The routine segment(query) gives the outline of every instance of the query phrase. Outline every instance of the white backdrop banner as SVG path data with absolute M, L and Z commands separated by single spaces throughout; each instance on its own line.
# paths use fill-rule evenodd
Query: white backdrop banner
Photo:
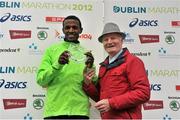
M 127 47 L 130 51 L 130 52 L 139 57 L 144 61 L 148 76 L 151 86 L 151 96 L 150 101 L 143 105 L 143 119 L 180 119 L 180 93 L 179 89 L 180 81 L 180 53 L 178 48 L 180 47 L 180 1 L 176 0 L 137 0 L 139 1 L 131 0 L 104 0 L 105 9 L 104 13 L 104 22 L 113 22 L 117 23 L 120 27 L 121 31 L 125 32 L 127 36 L 126 40 L 124 42 L 124 47 Z
M 65 17 L 69 15 L 75 15 L 80 18 L 82 22 L 83 32 L 80 36 L 80 42 L 87 48 L 92 51 L 96 59 L 95 63 L 98 65 L 103 59 L 103 50 L 100 45 L 97 41 L 98 33 L 100 34 L 103 23 L 103 2 L 99 0 L 87 0 L 85 1 L 79 0 L 20 0 L 5 0 L 0 2 L 0 119 L 42 119 L 43 107 L 44 106 L 45 90 L 38 86 L 36 82 L 36 72 L 41 60 L 42 55 L 47 47 L 51 44 L 62 41 L 64 37 L 62 30 L 62 22 Z M 92 107 L 92 117 L 98 117 L 99 114 Z

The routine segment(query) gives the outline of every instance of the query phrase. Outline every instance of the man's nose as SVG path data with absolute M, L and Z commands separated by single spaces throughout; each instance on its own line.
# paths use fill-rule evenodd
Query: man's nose
M 74 28 L 72 27 L 70 27 L 69 32 L 74 32 Z

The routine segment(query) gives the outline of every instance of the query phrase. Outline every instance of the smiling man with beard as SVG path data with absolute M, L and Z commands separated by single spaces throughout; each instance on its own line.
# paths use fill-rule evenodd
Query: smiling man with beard
M 83 75 L 84 69 L 88 63 L 93 64 L 94 60 L 92 54 L 87 54 L 87 50 L 81 46 L 78 39 L 80 34 L 81 34 L 83 29 L 81 25 L 81 22 L 78 17 L 74 16 L 67 16 L 63 22 L 63 26 L 62 30 L 65 35 L 64 41 L 58 43 L 50 46 L 46 51 L 43 57 L 37 73 L 37 83 L 41 86 L 46 88 L 47 90 L 45 104 L 44 115 L 44 119 L 89 119 L 89 106 L 90 108 L 88 96 L 86 95 L 82 89 L 82 85 L 84 77 Z M 88 60 L 87 58 L 88 55 Z

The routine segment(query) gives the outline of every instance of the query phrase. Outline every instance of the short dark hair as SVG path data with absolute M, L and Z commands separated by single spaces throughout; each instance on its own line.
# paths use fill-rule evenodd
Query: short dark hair
M 81 22 L 79 18 L 73 15 L 69 15 L 71 16 L 67 16 L 63 21 L 63 27 L 64 25 L 65 20 L 72 19 L 77 20 L 79 23 L 81 30 L 82 28 Z

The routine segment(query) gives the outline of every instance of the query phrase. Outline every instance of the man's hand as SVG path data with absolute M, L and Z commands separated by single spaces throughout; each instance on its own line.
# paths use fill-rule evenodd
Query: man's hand
M 69 59 L 70 55 L 69 51 L 64 51 L 59 57 L 58 63 L 64 65 L 64 64 L 68 64 L 69 63 Z M 53 53 L 52 52 L 52 54 L 53 54 Z
M 86 55 L 86 59 L 85 63 L 88 68 L 92 68 L 94 62 L 94 58 L 91 52 L 90 50 L 90 52 L 86 52 L 85 55 Z
M 95 104 L 95 108 L 99 110 L 101 112 L 106 112 L 110 110 L 111 109 L 109 103 L 108 99 L 103 99 L 99 101 Z
M 94 76 L 95 75 L 95 69 L 93 69 L 93 68 L 89 69 L 87 68 L 87 66 L 84 68 L 83 75 L 84 76 L 84 82 L 86 85 L 89 85 L 92 82 L 92 79 Z M 87 69 L 88 69 L 88 70 Z

